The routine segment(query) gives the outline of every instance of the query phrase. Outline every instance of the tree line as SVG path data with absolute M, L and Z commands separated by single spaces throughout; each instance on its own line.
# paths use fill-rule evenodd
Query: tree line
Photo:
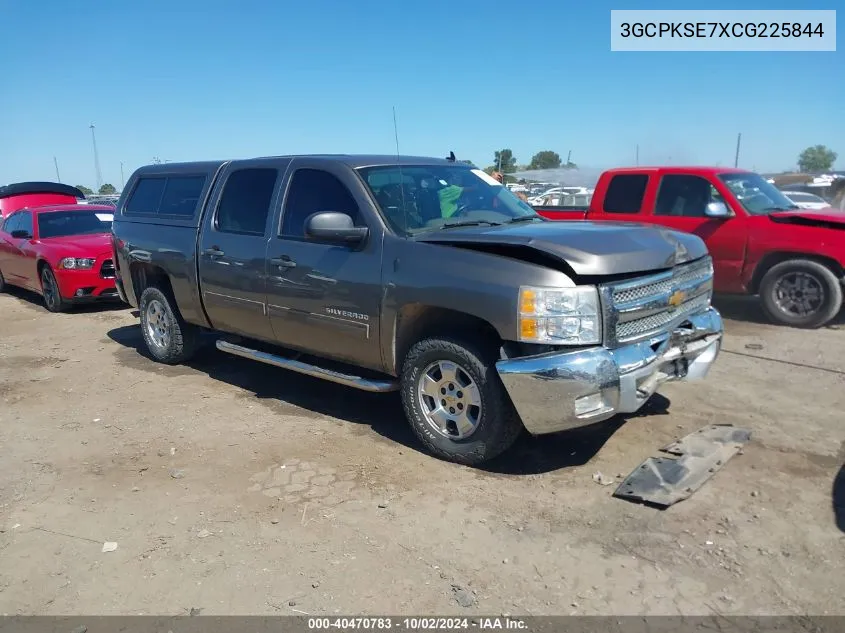
M 97 192 L 98 195 L 113 195 L 117 193 L 116 188 L 112 184 L 106 183 L 101 186 Z M 93 190 L 83 185 L 76 185 L 76 188 L 80 190 L 86 197 L 95 194 Z
M 528 164 L 523 165 L 519 165 L 518 162 L 511 149 L 505 148 L 494 152 L 493 160 L 493 164 L 484 169 L 489 173 L 498 171 L 504 174 L 508 174 L 520 171 L 552 169 L 566 168 L 571 169 L 577 168 L 577 165 L 568 159 L 565 162 L 558 153 L 551 150 L 545 150 L 538 152 L 533 156 Z
M 527 165 L 519 165 L 511 149 L 506 148 L 494 152 L 493 164 L 484 169 L 489 173 L 496 171 L 506 174 L 522 171 L 566 168 L 573 169 L 578 166 L 569 160 L 563 161 L 558 153 L 551 150 L 545 150 L 535 153 Z M 797 165 L 800 172 L 810 173 L 830 171 L 834 165 L 838 157 L 837 153 L 824 145 L 815 145 L 804 149 L 799 155 Z

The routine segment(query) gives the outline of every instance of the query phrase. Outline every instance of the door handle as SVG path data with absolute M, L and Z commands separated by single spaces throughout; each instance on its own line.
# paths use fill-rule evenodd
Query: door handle
M 270 264 L 282 268 L 291 268 L 296 267 L 296 263 L 287 256 L 283 256 L 280 258 L 274 258 L 270 259 Z
M 225 253 L 217 247 L 213 246 L 204 250 L 202 254 L 214 257 L 222 257 Z

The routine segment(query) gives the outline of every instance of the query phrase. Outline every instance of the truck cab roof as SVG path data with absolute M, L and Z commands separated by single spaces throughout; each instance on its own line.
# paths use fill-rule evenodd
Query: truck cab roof
M 457 164 L 447 159 L 420 156 L 373 154 L 293 154 L 228 160 L 173 162 L 147 165 L 138 169 L 145 174 L 160 173 L 169 173 L 200 170 L 205 171 L 214 171 L 224 164 L 231 162 L 236 162 L 240 164 L 277 159 L 289 159 L 304 158 L 342 163 L 352 168 L 389 165 L 450 165 Z M 467 164 L 467 168 L 473 167 Z
M 716 174 L 729 173 L 749 173 L 748 170 L 731 167 L 705 166 L 638 166 L 636 167 L 622 167 L 609 169 L 603 174 L 636 173 L 677 173 L 687 175 L 693 175 L 708 176 Z

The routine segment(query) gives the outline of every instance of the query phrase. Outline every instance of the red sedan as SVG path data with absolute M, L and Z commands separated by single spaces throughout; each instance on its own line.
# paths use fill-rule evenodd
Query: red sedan
M 115 288 L 110 231 L 114 210 L 112 206 L 71 204 L 20 209 L 9 215 L 0 225 L 0 292 L 6 283 L 43 294 L 46 309 L 59 313 L 76 303 L 119 299 Z

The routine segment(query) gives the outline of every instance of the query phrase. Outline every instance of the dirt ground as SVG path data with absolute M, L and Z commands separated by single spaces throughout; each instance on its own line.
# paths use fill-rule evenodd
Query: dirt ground
M 129 308 L 88 308 L 61 315 L 46 313 L 35 296 L 13 291 L 0 298 L 0 614 L 26 614 L 204 614 L 845 614 L 845 508 L 845 418 L 845 325 L 809 332 L 763 324 L 752 303 L 719 302 L 728 321 L 725 350 L 705 383 L 669 385 L 648 413 L 549 438 L 521 440 L 514 451 L 482 470 L 447 464 L 422 453 L 403 419 L 397 397 L 365 394 L 210 350 L 186 367 L 164 367 L 145 358 L 137 319 Z M 614 487 L 597 485 L 592 474 L 625 475 L 669 441 L 711 423 L 731 423 L 752 429 L 752 441 L 691 498 L 663 511 L 612 498 Z M 102 553 L 105 540 L 118 543 L 115 551 Z

